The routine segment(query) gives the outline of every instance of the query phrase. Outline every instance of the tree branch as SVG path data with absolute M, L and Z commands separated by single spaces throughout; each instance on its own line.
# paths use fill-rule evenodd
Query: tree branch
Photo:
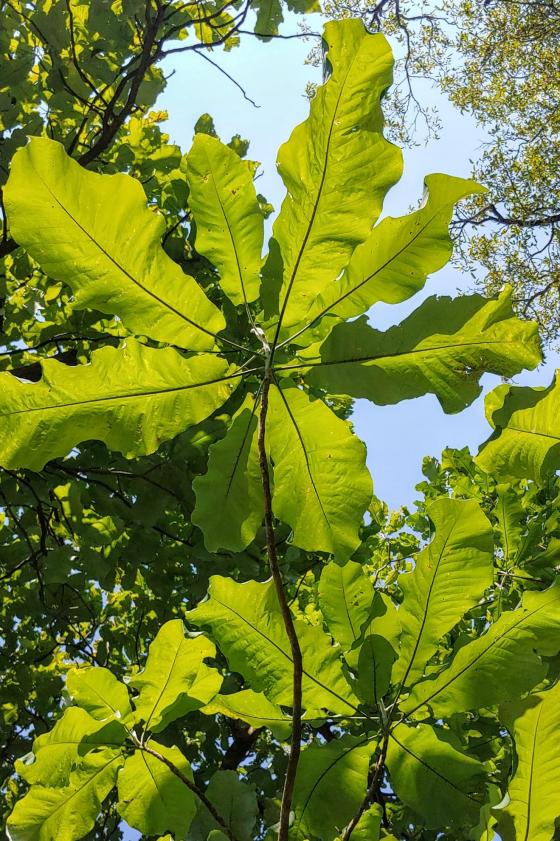
M 272 380 L 272 370 L 269 366 L 270 357 L 266 364 L 262 388 L 258 435 L 259 462 L 264 496 L 266 541 L 269 564 L 291 650 L 293 665 L 292 732 L 290 751 L 283 789 L 278 835 L 278 841 L 288 841 L 291 805 L 301 745 L 302 723 L 302 682 L 303 668 L 301 651 L 289 605 L 285 593 L 276 550 L 273 519 L 269 469 L 265 443 L 265 436 L 269 391 Z

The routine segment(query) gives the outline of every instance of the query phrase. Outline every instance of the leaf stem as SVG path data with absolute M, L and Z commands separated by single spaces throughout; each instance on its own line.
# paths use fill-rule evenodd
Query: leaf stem
M 232 841 L 238 841 L 233 831 L 216 809 L 212 803 L 207 797 L 204 792 L 167 758 L 154 749 L 135 739 L 136 748 L 154 757 L 167 766 L 167 767 L 203 804 L 224 833 Z
M 288 841 L 292 799 L 296 775 L 300 754 L 302 730 L 302 685 L 303 667 L 301 651 L 289 605 L 286 597 L 276 549 L 273 518 L 269 468 L 265 444 L 265 434 L 269 392 L 273 373 L 268 355 L 266 362 L 265 373 L 262 386 L 261 406 L 259 417 L 258 440 L 259 461 L 264 497 L 266 541 L 269 564 L 291 650 L 293 666 L 292 731 L 290 751 L 283 788 L 278 834 L 278 841 Z

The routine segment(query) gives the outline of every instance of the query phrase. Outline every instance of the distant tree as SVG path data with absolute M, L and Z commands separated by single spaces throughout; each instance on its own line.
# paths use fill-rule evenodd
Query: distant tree
M 519 313 L 538 319 L 544 339 L 554 345 L 560 336 L 560 75 L 557 64 L 560 47 L 560 3 L 556 0 L 490 0 L 444 0 L 440 3 L 411 0 L 381 0 L 377 3 L 360 0 L 325 0 L 324 11 L 331 18 L 359 15 L 371 31 L 382 31 L 401 44 L 401 57 L 396 66 L 396 84 L 388 100 L 389 127 L 400 142 L 418 143 L 438 132 L 438 114 L 424 107 L 417 94 L 418 78 L 433 79 L 459 109 L 472 114 L 490 138 L 473 164 L 473 177 L 489 186 L 489 193 L 464 204 L 456 216 L 454 227 L 459 243 L 455 258 L 463 268 L 472 269 L 473 257 L 483 267 L 477 282 L 486 292 L 493 293 L 507 282 L 513 284 L 515 305 Z

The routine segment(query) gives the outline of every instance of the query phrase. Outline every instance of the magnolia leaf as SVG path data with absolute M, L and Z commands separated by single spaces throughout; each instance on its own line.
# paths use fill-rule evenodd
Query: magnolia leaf
M 214 657 L 216 652 L 214 644 L 201 635 L 193 638 L 185 638 L 183 620 L 175 619 L 164 624 L 150 646 L 148 657 L 144 670 L 130 680 L 130 685 L 139 691 L 138 697 L 134 699 L 137 719 L 143 722 L 145 731 L 160 732 L 173 721 L 189 712 L 205 705 L 219 692 L 222 682 L 219 672 L 203 663 L 205 659 Z
M 264 285 L 263 296 L 269 314 L 281 313 L 280 318 L 284 327 L 298 324 L 315 298 L 345 267 L 355 247 L 366 239 L 381 210 L 385 193 L 401 177 L 402 157 L 400 150 L 383 138 L 383 117 L 380 105 L 381 97 L 391 82 L 393 61 L 390 48 L 383 35 L 369 35 L 360 20 L 346 20 L 327 24 L 324 29 L 327 57 L 332 73 L 327 83 L 320 87 L 312 100 L 308 119 L 294 129 L 290 138 L 278 151 L 278 169 L 288 192 L 273 228 L 274 239 L 265 276 L 274 270 L 283 276 L 280 290 Z
M 205 794 L 231 831 L 233 837 L 239 841 L 251 841 L 254 837 L 253 831 L 258 813 L 258 804 L 254 785 L 242 782 L 235 771 L 227 770 L 220 770 L 213 775 L 206 790 Z M 196 817 L 189 832 L 188 841 L 207 841 L 213 832 L 219 833 L 218 825 L 204 805 L 199 802 Z M 217 833 L 216 841 L 221 837 Z
M 383 815 L 381 806 L 376 803 L 371 806 L 362 814 L 356 827 L 352 832 L 351 837 L 352 841 L 379 841 L 382 818 Z
M 251 303 L 259 296 L 261 257 L 263 241 L 264 222 L 257 198 L 250 165 L 217 139 L 205 134 L 196 134 L 188 158 L 189 204 L 196 223 L 196 249 L 214 264 L 220 275 L 220 286 L 235 305 Z
M 68 366 L 50 359 L 41 360 L 43 375 L 38 383 L 21 382 L 9 373 L 0 373 L 1 404 L 0 409 L 0 463 L 7 468 L 25 467 L 37 471 L 42 469 L 46 462 L 58 456 L 66 456 L 73 447 L 85 441 L 95 439 L 105 442 L 108 447 L 129 457 L 155 452 L 160 444 L 207 417 L 229 398 L 235 380 L 227 377 L 228 364 L 218 356 L 207 354 L 186 358 L 173 349 L 152 349 L 128 338 L 123 348 L 106 347 L 92 353 L 90 365 Z
M 360 564 L 350 561 L 342 567 L 333 561 L 323 568 L 318 589 L 319 604 L 329 631 L 344 651 L 348 651 L 360 637 L 362 629 L 370 617 L 374 596 L 373 586 L 364 573 Z
M 428 275 L 442 268 L 448 261 L 453 251 L 448 229 L 455 203 L 470 194 L 484 192 L 484 188 L 474 182 L 441 174 L 433 174 L 425 178 L 425 197 L 420 209 L 403 217 L 383 219 L 371 232 L 365 242 L 356 248 L 348 265 L 340 279 L 333 278 L 329 286 L 313 300 L 305 317 L 306 326 L 296 333 L 304 334 L 327 314 L 333 327 L 337 318 L 352 318 L 369 310 L 376 302 L 399 303 L 411 297 L 423 287 Z
M 380 635 L 372 634 L 367 634 L 360 646 L 357 659 L 357 674 L 354 688 L 359 698 L 370 706 L 377 706 L 388 690 L 391 682 L 391 676 L 394 662 L 397 658 L 397 654 L 389 641 Z M 353 668 L 357 658 L 349 662 Z
M 333 841 L 352 818 L 363 800 L 367 785 L 368 770 L 375 743 L 347 735 L 324 744 L 313 743 L 302 751 L 297 771 L 293 802 L 294 819 L 290 831 L 290 837 L 299 841 L 312 837 L 327 841 Z
M 538 655 L 551 656 L 560 651 L 560 585 L 555 585 L 543 591 L 525 591 L 521 606 L 515 610 L 505 612 L 484 634 L 458 650 L 449 667 L 434 678 L 418 682 L 401 708 L 405 714 L 411 715 L 427 704 L 437 718 L 497 704 L 518 697 L 538 684 L 546 676 L 547 666 Z
M 444 635 L 449 632 L 468 610 L 476 604 L 493 581 L 493 536 L 491 524 L 476 501 L 451 499 L 443 497 L 430 504 L 426 511 L 435 528 L 435 537 L 417 556 L 414 571 L 400 576 L 399 583 L 404 595 L 399 614 L 402 625 L 400 657 L 393 671 L 393 680 L 407 686 L 416 682 L 422 675 L 426 664 L 436 651 Z
M 108 669 L 99 667 L 88 667 L 69 670 L 66 681 L 66 687 L 69 694 L 76 704 L 85 710 L 95 719 L 102 721 L 112 718 L 126 718 L 130 715 L 131 711 L 127 687 L 116 678 Z
M 125 760 L 121 751 L 106 748 L 88 753 L 78 768 L 70 774 L 68 786 L 53 788 L 36 785 L 32 786 L 24 798 L 18 801 L 7 822 L 8 835 L 11 841 L 75 841 L 82 838 L 93 828 L 103 801 L 115 785 L 118 770 Z
M 558 748 L 558 734 L 560 726 L 560 683 L 547 691 L 529 696 L 524 700 L 506 706 L 502 718 L 512 733 L 514 739 L 517 764 L 508 788 L 509 801 L 503 809 L 496 809 L 494 813 L 499 819 L 497 831 L 504 841 L 517 841 L 523 839 L 534 841 L 549 841 L 553 838 L 560 813 L 558 801 L 558 793 L 560 786 L 560 754 Z
M 196 797 L 186 785 L 162 760 L 143 750 L 137 750 L 127 758 L 118 776 L 118 812 L 130 826 L 148 836 L 160 835 L 168 831 L 178 838 L 183 838 L 196 812 Z M 176 746 L 166 747 L 151 740 L 147 744 L 148 748 L 156 752 L 173 764 L 178 771 L 192 783 L 193 777 L 190 765 Z
M 218 694 L 207 704 L 200 711 L 209 715 L 221 714 L 233 719 L 238 719 L 247 723 L 255 729 L 265 727 L 269 728 L 277 739 L 282 740 L 287 739 L 291 730 L 291 719 L 284 715 L 280 707 L 272 703 L 261 693 L 257 693 L 250 689 L 246 689 L 227 695 Z
M 264 504 L 257 443 L 257 431 L 258 421 L 255 399 L 249 394 L 234 417 L 225 437 L 210 447 L 207 474 L 195 479 L 193 486 L 198 501 L 192 515 L 192 521 L 203 531 L 205 546 L 212 553 L 220 550 L 242 551 L 253 541 L 264 516 Z
M 69 707 L 49 732 L 40 735 L 34 740 L 32 753 L 17 762 L 16 767 L 18 774 L 30 784 L 39 784 L 45 786 L 65 786 L 69 785 L 71 771 L 82 763 L 89 752 L 105 748 L 119 748 L 124 742 L 126 735 L 125 728 L 118 722 L 101 722 L 90 716 L 85 710 L 78 707 Z
M 334 554 L 336 559 L 347 559 L 360 544 L 359 529 L 373 492 L 371 478 L 365 464 L 365 446 L 353 435 L 347 422 L 340 419 L 320 400 L 311 400 L 305 393 L 288 380 L 282 388 L 272 387 L 270 393 L 270 414 L 267 420 L 267 444 L 274 467 L 273 509 L 276 516 L 292 527 L 294 544 L 307 551 L 322 551 Z
M 293 660 L 273 582 L 260 583 L 251 581 L 240 584 L 230 579 L 219 576 L 211 576 L 208 599 L 186 614 L 190 622 L 207 630 L 227 658 L 230 669 L 242 674 L 255 692 L 262 691 L 270 701 L 286 706 L 292 706 Z M 329 637 L 319 628 L 296 620 L 295 625 L 303 657 L 303 703 L 306 708 L 315 710 L 324 708 L 336 713 L 351 715 L 357 702 L 343 673 L 338 650 L 332 646 Z
M 436 829 L 453 826 L 470 826 L 477 822 L 480 810 L 486 798 L 483 783 L 485 776 L 485 768 L 481 762 L 455 749 L 445 738 L 445 733 L 438 739 L 437 730 L 427 725 L 419 725 L 414 728 L 401 723 L 391 731 L 387 754 L 387 764 L 391 777 L 391 784 L 403 802 L 421 816 L 423 826 Z
M 399 325 L 382 332 L 369 327 L 366 317 L 336 326 L 329 336 L 310 360 L 310 368 L 305 377 L 309 384 L 322 388 L 333 394 L 344 394 L 357 398 L 366 398 L 380 405 L 392 404 L 429 393 L 435 394 L 446 413 L 459 412 L 472 403 L 482 391 L 479 381 L 483 373 L 490 372 L 509 377 L 526 368 L 534 368 L 542 359 L 536 323 L 521 321 L 513 316 L 510 290 L 504 290 L 498 299 L 489 301 L 477 295 L 456 298 L 430 297 Z
M 46 138 L 35 137 L 14 156 L 4 195 L 4 201 L 12 235 L 54 280 L 67 283 L 75 294 L 77 308 L 89 308 L 120 317 L 130 331 L 192 350 L 213 348 L 216 333 L 225 327 L 224 317 L 208 299 L 196 282 L 170 259 L 160 244 L 166 227 L 163 217 L 148 208 L 146 196 L 140 182 L 124 174 L 102 175 L 86 170 L 65 153 L 63 145 Z
M 502 385 L 486 396 L 486 417 L 496 431 L 482 446 L 476 460 L 481 469 L 504 480 L 511 481 L 521 478 L 526 478 L 540 481 L 560 467 L 560 383 L 555 376 L 549 388 L 533 388 Z

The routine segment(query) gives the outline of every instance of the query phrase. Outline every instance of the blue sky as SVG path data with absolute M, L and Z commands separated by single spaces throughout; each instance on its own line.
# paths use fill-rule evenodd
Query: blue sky
M 157 106 L 169 111 L 168 132 L 186 152 L 191 143 L 194 124 L 202 113 L 211 113 L 222 141 L 237 133 L 251 141 L 249 157 L 262 163 L 258 188 L 278 210 L 285 190 L 275 168 L 277 147 L 288 138 L 293 127 L 307 117 L 308 105 L 304 92 L 307 81 L 321 82 L 320 70 L 305 63 L 312 41 L 276 40 L 265 44 L 250 36 L 242 36 L 242 46 L 227 53 L 216 51 L 211 57 L 241 84 L 248 94 L 260 107 L 254 108 L 230 81 L 202 57 L 190 52 L 168 58 L 167 71 L 176 70 Z M 484 417 L 482 397 L 460 415 L 444 415 L 433 395 L 393 406 L 377 407 L 365 401 L 357 401 L 353 420 L 356 431 L 368 447 L 368 464 L 373 475 L 376 493 L 393 507 L 411 503 L 417 497 L 413 487 L 421 478 L 421 462 L 424 455 L 439 455 L 445 446 L 469 446 L 474 453 L 491 431 Z M 461 114 L 426 83 L 418 91 L 424 105 L 437 105 L 444 125 L 440 139 L 422 147 L 405 151 L 405 173 L 401 182 L 390 193 L 383 212 L 393 215 L 403 213 L 421 197 L 424 174 L 438 171 L 468 178 L 471 160 L 476 158 L 485 136 L 469 117 Z M 384 328 L 400 321 L 428 295 L 469 291 L 472 279 L 447 266 L 428 280 L 425 290 L 411 301 L 399 306 L 378 305 L 369 313 L 373 326 Z M 549 354 L 548 362 L 537 371 L 523 374 L 516 378 L 516 384 L 547 385 L 559 360 L 558 354 Z M 282 30 L 286 34 L 297 32 L 297 18 L 289 15 Z M 485 393 L 501 380 L 487 374 L 482 380 Z M 311 15 L 308 19 L 315 32 L 320 30 L 320 17 Z

